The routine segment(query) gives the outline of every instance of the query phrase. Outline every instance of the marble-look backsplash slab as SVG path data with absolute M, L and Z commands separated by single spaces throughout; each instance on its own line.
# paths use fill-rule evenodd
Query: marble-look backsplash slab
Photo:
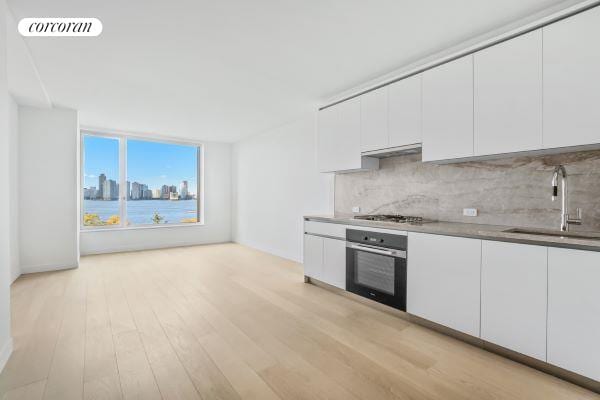
M 450 164 L 422 163 L 420 154 L 381 159 L 380 170 L 336 175 L 335 184 L 335 215 L 345 216 L 352 214 L 352 206 L 360 206 L 361 214 L 380 213 L 396 213 L 420 216 L 442 221 L 461 222 L 558 229 L 560 222 L 560 196 L 555 202 L 551 201 L 551 178 L 555 166 L 562 163 L 568 172 L 569 195 L 569 210 L 573 215 L 577 206 L 583 209 L 583 226 L 571 226 L 571 230 L 600 231 L 600 150 L 545 156 L 525 156 L 487 161 L 478 161 Z M 463 217 L 462 208 L 478 208 L 479 217 Z

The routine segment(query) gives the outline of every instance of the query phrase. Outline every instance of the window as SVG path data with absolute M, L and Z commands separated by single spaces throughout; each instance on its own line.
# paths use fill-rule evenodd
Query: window
M 202 197 L 200 175 L 201 147 L 198 145 L 140 139 L 126 136 L 105 136 L 85 131 L 82 135 L 83 154 L 82 171 L 83 190 L 82 227 L 89 228 L 151 226 L 198 223 L 202 221 L 201 208 Z
M 83 140 L 84 148 L 83 156 L 85 161 L 85 166 L 83 176 L 84 181 L 83 188 L 83 225 L 90 226 L 120 225 L 121 212 L 119 190 L 120 173 L 119 150 L 120 144 L 118 139 L 85 135 Z

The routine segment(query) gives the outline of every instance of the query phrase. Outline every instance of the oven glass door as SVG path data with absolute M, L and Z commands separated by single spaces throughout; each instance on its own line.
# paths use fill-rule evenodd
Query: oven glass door
M 347 290 L 366 297 L 402 310 L 406 309 L 406 260 L 404 256 L 392 252 L 364 246 L 348 246 L 347 251 Z

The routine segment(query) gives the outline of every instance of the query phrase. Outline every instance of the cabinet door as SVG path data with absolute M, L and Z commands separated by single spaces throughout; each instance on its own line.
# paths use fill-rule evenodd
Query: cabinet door
M 323 268 L 322 281 L 331 285 L 345 290 L 346 286 L 346 249 L 345 240 L 339 240 L 327 238 L 323 238 Z
M 359 97 L 361 110 L 361 151 L 369 151 L 387 148 L 389 144 L 387 120 L 388 114 L 388 96 L 387 87 L 384 87 L 367 93 Z
M 304 264 L 304 275 L 310 277 L 320 280 L 322 279 L 323 271 L 323 242 L 324 238 L 317 236 L 305 234 L 304 237 L 304 254 L 303 258 Z
M 474 146 L 475 156 L 516 152 L 542 149 L 542 30 L 537 30 L 475 53 L 474 58 Z
M 388 118 L 389 140 L 389 147 L 394 147 L 419 143 L 422 141 L 421 83 L 422 76 L 420 74 L 402 80 L 392 84 L 388 88 Z
M 600 380 L 600 253 L 567 249 L 549 248 L 548 259 L 548 362 L 598 381 Z
M 318 125 L 318 138 L 317 142 L 318 164 L 320 172 L 331 172 L 358 169 L 362 167 L 360 149 L 360 103 L 358 99 L 353 99 L 327 108 L 319 112 Z
M 547 247 L 487 241 L 482 241 L 481 306 L 481 338 L 488 341 L 546 362 L 547 277 Z
M 600 113 L 597 108 L 600 103 L 600 80 L 598 76 L 600 69 L 600 46 L 597 41 L 600 36 L 600 6 L 544 27 L 544 147 L 549 148 L 600 143 Z
M 434 68 L 423 73 L 423 151 L 422 155 L 423 161 L 430 161 L 452 159 L 473 156 L 473 56 L 469 55 Z
M 407 303 L 407 312 L 476 337 L 480 336 L 480 278 L 481 256 L 481 240 L 416 233 L 409 233 L 408 240 Z
M 335 170 L 335 141 L 340 122 L 339 107 L 333 106 L 318 112 L 317 143 L 317 154 L 318 168 L 320 172 L 327 172 Z

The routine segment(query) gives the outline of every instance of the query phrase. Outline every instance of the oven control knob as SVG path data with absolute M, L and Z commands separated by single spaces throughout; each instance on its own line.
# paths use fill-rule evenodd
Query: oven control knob
M 381 239 L 379 240 L 381 244 L 382 243 L 384 242 L 384 239 Z
M 366 241 L 369 239 L 366 235 L 364 238 L 365 242 Z

